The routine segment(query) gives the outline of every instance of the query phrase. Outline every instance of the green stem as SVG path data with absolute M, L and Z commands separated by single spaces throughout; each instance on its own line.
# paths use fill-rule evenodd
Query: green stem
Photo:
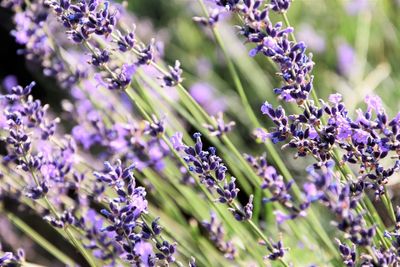
M 248 220 L 248 223 L 252 228 L 260 237 L 266 244 L 268 249 L 272 251 L 273 248 L 271 243 L 270 242 L 265 236 L 263 233 L 252 220 Z M 288 267 L 290 266 L 281 258 L 278 259 L 283 266 Z
M 394 223 L 396 223 L 396 213 L 393 206 L 391 201 L 390 198 L 387 188 L 385 188 L 385 192 L 383 196 L 382 197 L 383 202 L 384 202 L 387 209 Z
M 8 212 L 6 212 L 7 218 L 17 227 L 26 234 L 34 241 L 43 248 L 51 254 L 57 259 L 64 263 L 64 264 L 69 265 L 71 266 L 76 264 L 73 260 L 44 238 L 21 219 L 13 214 Z
M 212 31 L 215 39 L 222 51 L 226 60 L 228 69 L 232 78 L 243 105 L 249 118 L 253 125 L 258 128 L 262 127 L 250 105 L 237 71 L 230 57 L 223 41 L 219 33 L 215 27 L 211 26 Z M 273 145 L 269 139 L 264 144 L 273 162 L 276 166 L 287 182 L 294 179 L 292 176 Z M 310 218 L 312 221 L 312 227 L 317 230 L 318 234 L 324 243 L 337 255 L 337 251 L 322 225 L 317 219 L 312 209 L 308 212 L 311 214 Z M 295 182 L 292 187 L 292 189 L 297 199 L 301 199 L 301 191 Z M 203 0 L 198 0 L 203 12 L 208 19 L 209 14 L 204 4 Z M 229 147 L 235 152 L 239 153 L 236 148 Z M 229 140 L 226 141 L 227 145 L 230 146 Z M 240 154 L 238 159 L 244 159 Z M 248 166 L 247 161 L 246 164 Z
M 341 165 L 340 162 L 338 149 L 334 148 L 331 154 L 335 161 L 338 168 L 343 173 L 345 180 L 347 175 L 352 175 L 353 172 L 348 165 Z M 385 194 L 382 198 L 384 205 L 395 222 L 395 215 L 393 207 L 391 202 L 388 197 L 387 190 L 385 187 Z M 370 205 L 365 205 L 370 213 L 376 218 L 380 218 L 375 208 L 370 201 L 366 195 L 360 202 L 369 202 Z M 311 90 L 313 99 L 316 105 L 320 107 L 319 99 L 315 89 Z M 287 27 L 291 27 L 289 20 L 285 12 L 283 11 L 282 16 Z M 291 32 L 290 35 L 293 41 L 297 43 L 295 36 L 293 32 Z M 382 227 L 384 230 L 384 226 L 381 220 L 379 220 L 378 227 Z M 321 118 L 322 123 L 326 124 L 325 118 Z M 307 76 L 308 80 L 310 78 L 308 74 Z
M 75 237 L 72 233 L 68 227 L 68 225 L 67 225 L 63 228 L 66 233 L 68 237 L 78 251 L 79 251 L 89 264 L 90 266 L 95 267 L 96 265 L 94 261 L 90 255 L 88 254 L 86 250 L 81 244 Z M 47 196 L 44 196 L 43 199 L 49 209 L 57 219 L 61 219 L 56 209 L 55 208 L 48 199 Z M 37 186 L 40 186 L 39 182 L 33 169 L 30 166 L 29 170 Z M 26 162 L 28 162 L 26 153 L 25 155 L 24 153 L 23 157 Z
M 97 266 L 93 259 L 82 245 L 76 238 L 73 234 L 69 227 L 68 223 L 64 228 L 63 228 L 68 237 L 71 241 L 75 247 L 82 255 L 89 264 L 89 265 L 93 267 Z M 58 220 L 60 217 L 57 212 L 55 208 L 51 203 L 46 196 L 43 198 L 46 204 L 53 214 L 55 216 L 56 216 Z
M 163 134 L 161 137 L 165 143 L 166 143 L 170 150 L 174 155 L 187 170 L 190 174 L 191 172 L 187 165 L 179 155 L 173 147 L 168 138 Z M 249 220 L 249 224 L 255 233 L 261 238 L 268 244 L 270 244 L 269 241 L 262 232 L 253 222 Z M 196 182 L 199 187 L 206 195 L 214 206 L 216 207 L 216 206 L 212 197 L 209 193 L 201 184 L 196 176 L 192 175 Z M 135 103 L 138 109 L 145 118 L 151 119 L 149 115 L 146 112 L 135 99 L 134 99 L 132 94 L 128 94 L 133 102 Z M 284 266 L 289 266 L 282 260 L 280 260 Z M 237 209 L 239 209 L 237 205 L 233 206 Z

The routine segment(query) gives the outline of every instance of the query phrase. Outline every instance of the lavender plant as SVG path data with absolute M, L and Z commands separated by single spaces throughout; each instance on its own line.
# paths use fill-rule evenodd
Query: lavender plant
M 123 3 L 89 0 L 2 1 L 0 10 L 12 15 L 12 29 L 7 30 L 18 46 L 17 52 L 33 70 L 36 82 L 18 86 L 20 78 L 11 73 L 3 80 L 0 98 L 0 161 L 0 216 L 9 222 L 0 233 L 1 248 L 0 266 L 336 266 L 397 266 L 400 261 L 399 250 L 400 207 L 396 207 L 396 187 L 399 169 L 400 116 L 392 103 L 386 103 L 376 94 L 369 92 L 355 104 L 349 105 L 346 92 L 329 92 L 332 85 L 319 70 L 321 65 L 307 49 L 307 40 L 297 41 L 295 28 L 290 25 L 288 13 L 301 8 L 298 3 L 290 0 L 229 0 L 189 1 L 184 5 L 171 1 L 169 8 L 178 7 L 175 25 L 161 30 L 149 25 L 139 13 L 142 5 L 148 10 L 158 10 L 149 3 Z M 368 64 L 360 61 L 360 69 L 350 75 L 346 59 L 359 60 L 363 55 L 339 54 L 337 75 L 356 89 L 363 86 L 363 76 Z M 360 38 L 367 34 L 357 24 L 358 52 L 368 56 Z M 63 100 L 52 101 L 40 95 L 55 89 Z M 15 241 L 15 236 L 26 236 L 30 241 L 22 245 Z M 379 69 L 365 78 L 367 82 L 379 77 Z M 351 7 L 350 16 L 369 9 Z M 395 37 L 396 24 L 388 23 Z M 329 41 L 322 38 L 318 42 L 329 46 Z M 329 53 L 330 49 L 319 49 L 317 53 Z M 310 38 L 319 38 L 317 29 Z

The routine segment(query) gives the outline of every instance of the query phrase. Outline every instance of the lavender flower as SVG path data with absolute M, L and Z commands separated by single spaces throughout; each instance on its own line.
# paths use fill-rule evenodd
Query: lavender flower
M 219 137 L 232 131 L 233 127 L 237 124 L 233 121 L 231 121 L 227 123 L 224 122 L 223 118 L 223 114 L 224 113 L 220 112 L 217 114 L 217 118 L 213 116 L 211 118 L 216 122 L 217 126 L 217 127 L 212 126 L 214 125 L 205 124 L 204 126 L 210 131 L 210 135 Z
M 218 22 L 220 18 L 221 12 L 219 9 L 213 9 L 210 14 L 208 18 L 195 16 L 194 18 L 193 16 L 193 21 L 199 23 L 204 26 L 213 26 Z
M 32 83 L 25 87 L 18 86 L 11 88 L 11 93 L 2 97 L 1 101 L 10 101 L 7 107 L 4 111 L 7 119 L 8 129 L 8 136 L 4 139 L 8 145 L 9 149 L 7 156 L 4 160 L 12 162 L 15 161 L 32 179 L 30 183 L 35 182 L 35 185 L 29 185 L 26 189 L 26 195 L 31 198 L 36 199 L 43 197 L 49 191 L 48 182 L 51 178 L 55 183 L 60 176 L 51 175 L 46 171 L 46 167 L 52 164 L 59 170 L 63 170 L 62 175 L 68 172 L 69 168 L 64 168 L 67 163 L 60 161 L 51 163 L 49 155 L 45 150 L 41 151 L 32 152 L 32 137 L 37 138 L 46 142 L 55 132 L 55 126 L 58 122 L 58 119 L 53 120 L 49 120 L 46 115 L 47 106 L 42 106 L 39 100 L 34 101 L 30 94 L 35 83 Z
M 169 71 L 168 75 L 163 76 L 162 79 L 164 84 L 163 86 L 169 87 L 173 87 L 181 83 L 183 80 L 181 76 L 183 71 L 182 70 L 180 67 L 180 62 L 177 60 L 176 59 L 174 67 L 169 66 Z
M 368 246 L 372 244 L 372 239 L 376 234 L 375 225 L 368 227 L 362 215 L 356 213 L 355 209 L 358 204 L 360 196 L 351 194 L 350 184 L 341 185 L 333 179 L 334 175 L 332 169 L 334 164 L 330 163 L 328 164 L 315 164 L 308 170 L 312 178 L 311 179 L 315 185 L 314 192 L 308 195 L 308 197 L 314 198 L 319 195 L 319 201 L 328 207 L 337 217 L 337 224 L 338 229 L 346 233 L 346 236 L 355 244 L 361 246 Z
M 344 264 L 348 267 L 352 267 L 356 266 L 356 253 L 354 244 L 352 248 L 351 248 L 345 244 L 341 243 L 338 239 L 336 240 L 339 246 L 339 250 Z
M 272 247 L 268 247 L 270 246 L 263 241 L 259 243 L 266 246 L 267 246 L 269 251 L 271 252 L 268 256 L 264 257 L 266 258 L 273 261 L 281 258 L 285 255 L 285 252 L 287 249 L 283 247 L 283 243 L 282 240 L 277 241 L 279 242 L 273 243 L 272 242 Z
M 154 266 L 158 260 L 170 262 L 174 262 L 175 244 L 171 244 L 165 240 L 161 242 L 156 241 L 156 247 L 159 252 L 154 254 L 152 246 L 148 243 L 148 239 L 153 238 L 156 240 L 162 229 L 158 225 L 158 220 L 153 221 L 151 228 L 146 224 L 143 217 L 147 212 L 146 190 L 142 187 L 136 187 L 136 182 L 132 172 L 134 165 L 123 168 L 119 159 L 114 166 L 107 162 L 104 165 L 104 171 L 100 172 L 93 172 L 99 182 L 104 183 L 115 190 L 117 197 L 109 200 L 109 210 L 104 209 L 100 212 L 109 220 L 110 225 L 101 229 L 101 231 L 107 231 L 115 234 L 114 240 L 120 244 L 126 254 L 124 257 L 128 262 L 139 264 L 140 263 L 150 266 Z M 140 232 L 134 231 L 138 227 L 142 228 Z
M 273 11 L 278 12 L 285 12 L 289 9 L 291 2 L 291 0 L 271 0 L 271 4 L 270 4 Z M 250 2 L 252 1 L 247 1 Z
M 14 255 L 12 255 L 14 254 L 10 252 L 6 252 L 1 256 L 0 257 L 0 264 L 3 265 L 7 264 L 8 263 L 13 260 Z
M 203 221 L 202 224 L 203 226 L 206 230 L 210 240 L 224 255 L 227 259 L 234 260 L 237 253 L 237 250 L 232 242 L 233 241 L 225 241 L 225 236 L 224 229 L 221 223 L 217 220 L 216 215 L 215 213 L 211 212 L 211 217 L 209 222 L 207 221 Z
M 109 2 L 104 2 L 104 8 L 98 8 L 99 4 L 97 1 L 81 2 L 72 5 L 69 0 L 59 2 L 54 1 L 50 1 L 46 4 L 50 5 L 59 17 L 71 38 L 75 42 L 80 43 L 88 39 L 92 34 L 103 35 L 109 35 L 114 29 L 116 22 L 116 10 L 110 10 Z
M 253 206 L 253 197 L 251 194 L 247 204 L 241 209 L 233 203 L 237 196 L 240 190 L 236 187 L 235 178 L 231 177 L 229 181 L 226 177 L 227 168 L 223 163 L 221 158 L 216 155 L 216 149 L 213 147 L 208 148 L 208 150 L 203 150 L 203 145 L 200 133 L 195 133 L 193 136 L 196 142 L 194 146 L 185 146 L 184 151 L 186 155 L 184 159 L 189 166 L 189 170 L 197 174 L 200 178 L 200 182 L 206 185 L 211 190 L 215 190 L 219 197 L 218 202 L 227 204 L 230 210 L 238 221 L 243 221 L 250 220 L 252 216 Z

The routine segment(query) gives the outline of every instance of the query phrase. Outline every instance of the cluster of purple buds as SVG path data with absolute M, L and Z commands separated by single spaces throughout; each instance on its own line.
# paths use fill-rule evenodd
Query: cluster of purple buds
M 270 6 L 273 11 L 282 13 L 287 11 L 289 8 L 292 1 L 293 0 L 271 0 Z M 246 0 L 248 1 L 250 0 Z
M 103 218 L 100 217 L 95 211 L 90 209 L 86 212 L 85 216 L 83 216 L 77 220 L 76 219 L 75 226 L 76 226 L 84 231 L 86 239 L 88 240 L 88 243 L 84 244 L 84 248 L 92 250 L 94 256 L 104 261 L 110 261 L 110 266 L 115 266 L 117 257 L 123 253 L 123 249 L 114 239 L 114 234 L 107 232 L 102 232 L 101 230 L 104 226 Z
M 287 116 L 284 109 L 280 106 L 275 109 L 266 101 L 261 108 L 262 113 L 268 116 L 276 126 L 268 133 L 264 133 L 264 137 L 270 139 L 274 143 L 282 142 L 288 140 L 288 143 L 282 147 L 284 148 L 288 147 L 298 150 L 294 157 L 304 157 L 310 154 L 324 162 L 330 158 L 329 152 L 335 141 L 335 139 L 331 129 L 327 129 L 323 130 L 318 133 L 316 129 L 320 124 L 320 119 L 323 114 L 323 110 L 313 107 L 308 110 L 304 110 L 303 114 Z
M 374 247 L 373 250 L 376 258 L 378 262 L 379 266 L 395 266 L 400 260 L 399 252 L 400 250 L 400 207 L 397 205 L 395 212 L 395 222 L 394 229 L 390 231 L 384 231 L 384 237 L 390 240 L 392 247 L 388 248 L 381 247 L 380 249 Z M 363 257 L 366 262 L 373 262 L 373 259 L 370 259 L 370 257 Z
M 127 254 L 126 257 L 127 261 L 134 262 L 139 257 L 136 255 L 135 244 L 141 244 L 141 237 L 134 231 L 139 223 L 138 221 L 141 215 L 147 212 L 147 200 L 145 199 L 146 193 L 145 189 L 142 187 L 136 187 L 136 183 L 132 173 L 134 165 L 124 168 L 122 167 L 122 163 L 118 160 L 114 166 L 107 162 L 104 163 L 104 171 L 100 172 L 94 172 L 94 175 L 99 182 L 103 183 L 112 188 L 117 192 L 118 197 L 114 198 L 109 201 L 109 210 L 105 209 L 101 210 L 101 212 L 111 224 L 101 229 L 101 231 L 107 231 L 115 234 L 115 239 L 121 246 Z M 144 261 L 145 265 L 155 260 L 149 257 Z
M 149 135 L 153 137 L 157 137 L 163 134 L 165 130 L 164 124 L 164 120 L 160 120 L 155 116 L 153 114 L 152 118 L 152 122 L 147 122 L 146 120 L 146 126 L 144 132 Z
M 198 23 L 202 25 L 203 26 L 214 26 L 219 20 L 219 16 L 220 18 L 221 11 L 217 9 L 213 9 L 210 14 L 208 18 L 202 17 L 197 16 L 193 17 L 193 21 Z
M 367 96 L 365 100 L 367 107 L 366 111 L 357 110 L 358 116 L 356 120 L 350 118 L 344 105 L 341 101 L 341 96 L 337 94 L 331 96 L 329 99 L 330 104 L 325 104 L 324 107 L 326 113 L 329 117 L 327 128 L 334 128 L 335 141 L 344 151 L 343 161 L 352 164 L 358 164 L 360 169 L 361 179 L 357 182 L 360 187 L 370 188 L 374 189 L 378 198 L 384 191 L 384 186 L 388 181 L 389 177 L 399 170 L 400 162 L 397 156 L 400 146 L 400 134 L 398 131 L 399 120 L 400 116 L 398 115 L 390 121 L 382 105 L 380 98 L 376 96 Z M 394 155 L 396 160 L 392 160 L 392 165 L 385 168 L 382 160 L 392 155 Z
M 111 90 L 122 90 L 127 88 L 131 82 L 133 74 L 136 72 L 136 67 L 137 66 L 133 65 L 124 64 L 121 68 L 117 69 L 112 73 L 111 77 L 104 78 L 106 88 L 110 89 Z
M 271 5 L 263 5 L 263 1 L 257 0 L 234 1 L 226 1 L 214 0 L 217 5 L 225 7 L 232 12 L 238 13 L 243 19 L 243 26 L 239 26 L 239 33 L 245 37 L 247 42 L 257 45 L 248 54 L 253 57 L 259 53 L 261 53 L 270 58 L 279 66 L 280 70 L 278 75 L 282 77 L 283 82 L 283 86 L 275 89 L 273 91 L 286 101 L 295 101 L 300 104 L 307 100 L 310 93 L 313 87 L 313 78 L 310 74 L 314 64 L 311 54 L 306 55 L 306 45 L 302 42 L 289 41 L 288 35 L 293 32 L 293 28 L 283 28 L 282 21 L 275 24 L 270 21 L 269 14 L 270 10 L 281 12 L 285 12 L 289 7 L 291 1 L 287 0 L 281 0 L 271 1 Z
M 25 189 L 24 195 L 29 198 L 37 200 L 43 197 L 48 193 L 49 189 L 49 188 L 46 181 L 42 181 L 40 185 L 38 185 L 30 187 L 29 186 L 26 188 Z
M 339 247 L 339 251 L 343 261 L 344 265 L 348 267 L 355 267 L 356 265 L 356 254 L 355 245 L 354 245 L 351 247 L 345 244 L 344 244 L 337 239 L 336 241 L 337 241 Z
M 101 49 L 97 48 L 98 44 L 93 45 L 89 43 L 90 35 L 94 34 L 98 36 L 104 36 L 106 37 L 112 33 L 117 23 L 117 11 L 110 10 L 110 4 L 106 1 L 102 2 L 94 1 L 81 1 L 76 4 L 71 4 L 68 0 L 64 0 L 60 2 L 50 0 L 47 4 L 55 11 L 57 17 L 62 21 L 64 26 L 67 28 L 72 40 L 78 43 L 84 43 L 91 48 L 92 55 L 90 63 L 102 70 L 107 70 L 107 77 L 100 78 L 100 84 L 111 90 L 122 90 L 128 87 L 136 70 L 136 64 L 125 64 L 119 67 L 111 67 L 107 65 L 111 60 L 111 49 Z M 120 51 L 126 51 L 134 46 L 135 40 L 134 34 L 129 33 L 124 37 L 120 32 L 116 31 L 120 36 L 114 40 L 117 44 Z
M 47 123 L 45 124 L 44 116 L 48 106 L 42 106 L 39 100 L 34 101 L 32 96 L 28 94 L 30 94 L 32 89 L 35 85 L 35 82 L 33 82 L 26 87 L 18 86 L 20 85 L 11 88 L 11 92 L 7 95 L 1 97 L 0 99 L 4 99 L 10 101 L 10 105 L 8 105 L 9 109 L 5 110 L 5 114 L 9 125 L 11 129 L 10 133 L 10 137 L 8 139 L 9 143 L 18 147 L 23 147 L 22 142 L 28 142 L 28 137 L 22 135 L 22 130 L 20 130 L 23 126 L 30 128 L 41 127 L 46 129 L 48 127 L 44 127 L 49 124 Z M 51 126 L 46 130 L 51 131 L 53 127 Z M 24 148 L 25 152 L 30 149 Z
M 155 254 L 158 260 L 165 260 L 169 263 L 175 262 L 176 260 L 174 256 L 174 255 L 176 251 L 176 244 L 172 244 L 165 240 L 164 240 L 160 243 L 156 243 L 156 245 L 157 249 L 161 252 Z
M 162 230 L 162 228 L 159 223 L 160 218 L 156 218 L 156 219 L 152 221 L 151 226 L 149 226 L 146 224 L 143 225 L 142 230 L 142 234 L 145 239 L 150 239 L 152 235 L 153 235 L 157 236 L 161 234 Z
M 215 4 L 219 6 L 223 7 L 229 10 L 233 10 L 233 9 L 237 7 L 235 6 L 239 4 L 240 0 L 214 0 Z
M 330 160 L 333 147 L 339 147 L 343 152 L 342 163 L 357 164 L 359 168 L 359 177 L 351 188 L 359 193 L 365 189 L 373 189 L 378 199 L 384 192 L 384 186 L 388 181 L 389 177 L 399 170 L 400 162 L 397 156 L 399 149 L 399 142 L 400 136 L 398 132 L 399 114 L 390 121 L 382 106 L 381 101 L 377 96 L 367 96 L 366 101 L 368 107 L 366 111 L 357 110 L 358 116 L 355 120 L 350 117 L 347 110 L 342 102 L 339 94 L 329 96 L 329 103 L 324 103 L 322 108 L 311 106 L 304 110 L 302 114 L 286 116 L 282 106 L 275 109 L 267 102 L 261 108 L 262 112 L 270 117 L 276 126 L 268 133 L 264 133 L 264 138 L 270 138 L 274 143 L 289 140 L 283 147 L 295 148 L 297 150 L 296 157 L 310 155 L 322 162 Z M 394 157 L 391 166 L 387 167 L 382 161 L 390 156 Z M 327 124 L 322 126 L 321 119 L 325 114 L 328 118 Z
M 117 33 L 119 38 L 118 39 L 116 42 L 118 46 L 118 49 L 122 52 L 126 52 L 130 50 L 135 47 L 136 42 L 135 33 L 135 26 L 134 26 L 133 30 L 125 35 L 122 35 L 122 33 L 120 31 L 116 30 L 116 34 Z
M 243 221 L 251 219 L 253 210 L 253 195 L 250 195 L 248 203 L 241 209 L 232 206 L 233 202 L 237 198 L 239 190 L 236 186 L 235 179 L 233 176 L 229 181 L 226 177 L 227 168 L 220 157 L 216 155 L 216 151 L 215 147 L 209 147 L 208 150 L 203 150 L 203 144 L 200 133 L 195 133 L 193 136 L 196 142 L 194 146 L 189 146 L 183 145 L 179 136 L 175 135 L 173 139 L 173 144 L 176 150 L 178 148 L 183 150 L 186 155 L 184 159 L 189 166 L 189 171 L 196 173 L 199 177 L 201 183 L 205 184 L 208 188 L 216 191 L 218 195 L 218 202 L 227 204 L 231 207 L 229 209 L 233 214 L 238 221 Z
M 214 147 L 210 147 L 207 151 L 203 150 L 203 144 L 200 133 L 195 133 L 193 136 L 196 142 L 194 146 L 185 146 L 184 151 L 187 155 L 184 159 L 189 165 L 189 169 L 199 175 L 202 182 L 211 187 L 213 187 L 216 181 L 224 181 L 225 179 L 227 169 L 225 165 L 222 163 L 222 159 L 216 155 L 216 150 Z M 215 172 L 213 177 L 212 172 Z
M 17 43 L 24 46 L 24 48 L 17 51 L 18 53 L 23 55 L 30 60 L 36 60 L 42 58 L 50 59 L 48 58 L 51 53 L 51 49 L 49 49 L 49 45 L 44 31 L 41 26 L 43 22 L 47 20 L 48 14 L 41 4 L 36 3 L 32 3 L 29 7 L 22 9 L 23 3 L 18 1 L 13 1 L 13 7 L 17 10 L 23 9 L 19 14 L 14 17 L 14 21 L 16 26 L 14 30 L 10 33 L 14 36 Z
M 62 0 L 60 1 L 48 1 L 47 3 L 55 12 L 67 29 L 70 36 L 73 41 L 79 43 L 89 39 L 92 34 L 103 36 L 106 36 L 112 33 L 117 21 L 117 11 L 113 10 L 110 10 L 109 2 L 103 2 L 101 6 L 98 1 L 92 0 L 88 1 L 80 1 L 73 5 L 69 0 Z
M 16 51 L 20 54 L 24 55 L 26 59 L 36 64 L 41 66 L 44 76 L 54 77 L 63 88 L 68 88 L 76 83 L 81 78 L 87 77 L 87 71 L 83 71 L 78 68 L 70 68 L 66 62 L 61 58 L 57 51 L 57 46 L 62 46 L 67 39 L 59 38 L 53 40 L 47 33 L 60 31 L 56 23 L 54 23 L 54 17 L 49 15 L 48 6 L 41 2 L 31 2 L 28 6 L 18 1 L 13 1 L 15 5 L 15 14 L 14 18 L 15 28 L 12 33 L 17 43 L 24 47 Z
M 13 152 L 14 152 L 16 156 L 22 156 L 26 154 L 30 151 L 31 145 L 31 140 L 28 135 L 25 131 L 21 129 L 23 121 L 22 114 L 18 112 L 14 112 L 6 114 L 7 121 L 10 127 L 9 135 L 6 139 L 7 144 L 14 147 L 13 148 Z
M 210 221 L 204 221 L 203 220 L 202 225 L 205 229 L 211 242 L 222 252 L 227 259 L 234 260 L 237 254 L 237 250 L 232 241 L 225 241 L 225 234 L 223 226 L 217 219 L 215 212 L 211 212 L 211 216 Z
M 234 129 L 232 128 L 237 124 L 233 121 L 231 121 L 227 123 L 224 122 L 223 117 L 223 113 L 221 112 L 220 111 L 217 115 L 217 117 L 212 116 L 212 119 L 216 122 L 216 126 L 211 125 L 207 124 L 203 125 L 209 130 L 211 136 L 214 136 L 221 137 L 221 136 L 230 132 Z
M 193 136 L 196 142 L 194 146 L 187 146 L 183 149 L 186 154 L 185 160 L 189 165 L 189 169 L 194 172 L 200 177 L 200 181 L 205 184 L 210 188 L 221 189 L 217 191 L 219 192 L 221 198 L 220 199 L 223 203 L 228 202 L 232 202 L 237 196 L 238 190 L 234 184 L 225 180 L 226 176 L 227 168 L 222 161 L 220 157 L 216 155 L 216 150 L 214 147 L 210 147 L 207 151 L 203 150 L 203 144 L 200 133 L 195 133 Z M 226 189 L 224 190 L 218 187 L 220 183 L 225 181 Z
M 360 259 L 363 259 L 361 266 L 394 266 L 398 265 L 400 258 L 397 250 L 395 250 L 392 248 L 387 249 L 383 248 L 378 249 L 374 247 L 372 249 L 376 260 L 370 255 L 361 255 Z
M 105 209 L 100 212 L 109 220 L 110 224 L 100 230 L 115 233 L 115 241 L 119 243 L 125 252 L 127 261 L 133 263 L 140 263 L 154 267 L 158 259 L 169 262 L 175 262 L 173 255 L 176 251 L 175 244 L 171 244 L 167 241 L 157 242 L 156 246 L 159 252 L 154 255 L 149 239 L 156 239 L 161 232 L 161 228 L 158 224 L 158 220 L 154 220 L 149 227 L 142 218 L 147 212 L 146 190 L 142 187 L 136 187 L 135 179 L 132 173 L 134 165 L 124 168 L 122 167 L 122 163 L 118 160 L 114 166 L 107 162 L 104 165 L 105 169 L 101 172 L 93 172 L 99 182 L 104 183 L 115 190 L 118 196 L 109 201 L 109 210 Z M 141 231 L 137 231 L 139 226 Z
M 241 210 L 234 208 L 229 208 L 229 209 L 232 213 L 237 221 L 246 221 L 251 220 L 253 213 L 253 207 L 254 209 L 253 202 L 254 196 L 250 194 L 248 202 Z
M 285 251 L 288 249 L 283 247 L 283 243 L 281 239 L 277 242 L 272 242 L 271 240 L 271 246 L 265 242 L 263 241 L 260 242 L 261 245 L 265 245 L 270 252 L 270 254 L 266 256 L 265 257 L 265 258 L 273 261 L 277 260 L 281 258 L 285 255 Z
M 155 56 L 155 39 L 152 39 L 148 45 L 140 44 L 138 47 L 138 52 L 139 52 L 137 64 L 140 65 L 147 65 L 149 64 L 154 60 Z
M 55 218 L 51 216 L 45 216 L 44 219 L 48 221 L 53 227 L 58 228 L 63 228 L 67 225 L 73 225 L 75 222 L 75 218 L 71 211 L 67 211 L 67 209 L 59 218 Z
M 169 73 L 160 78 L 163 80 L 163 85 L 161 86 L 172 87 L 179 85 L 183 80 L 181 76 L 182 76 L 182 71 L 180 62 L 177 60 L 176 59 L 174 67 L 170 66 L 169 67 Z
M 309 202 L 318 201 L 326 206 L 330 211 L 336 215 L 336 224 L 338 229 L 344 232 L 346 237 L 353 243 L 360 246 L 367 246 L 371 245 L 376 232 L 375 225 L 368 227 L 362 215 L 355 212 L 357 206 L 361 195 L 354 195 L 350 189 L 350 182 L 342 185 L 335 181 L 335 177 L 333 169 L 334 165 L 332 161 L 329 161 L 325 163 L 316 163 L 308 168 L 310 183 L 307 183 L 304 188 L 305 189 L 306 197 Z
M 110 55 L 109 51 L 105 49 L 101 50 L 101 51 L 97 49 L 98 50 L 97 53 L 92 55 L 92 58 L 90 62 L 92 64 L 95 66 L 99 66 L 103 64 L 108 62 L 110 59 Z
M 282 175 L 280 175 L 274 167 L 267 164 L 266 157 L 264 156 L 259 157 L 255 157 L 248 155 L 244 155 L 249 164 L 253 167 L 257 174 L 262 180 L 261 188 L 270 192 L 272 196 L 268 198 L 263 198 L 263 203 L 278 202 L 290 212 L 290 216 L 277 211 L 276 214 L 278 223 L 281 223 L 289 219 L 294 219 L 300 216 L 306 216 L 306 210 L 309 206 L 310 202 L 306 201 L 302 203 L 297 207 L 294 202 L 291 193 L 289 192 L 293 183 L 293 181 L 286 183 Z
M 58 153 L 63 153 L 63 148 L 49 152 L 45 146 L 32 149 L 32 141 L 42 140 L 45 144 L 50 142 L 49 137 L 55 134 L 55 127 L 59 119 L 49 120 L 46 114 L 47 106 L 42 106 L 39 100 L 34 101 L 30 94 L 35 83 L 32 83 L 25 87 L 17 86 L 13 87 L 8 95 L 1 96 L 0 100 L 5 101 L 4 106 L 4 114 L 6 118 L 8 127 L 8 136 L 4 138 L 8 146 L 8 154 L 2 159 L 6 162 L 13 162 L 20 166 L 22 170 L 29 174 L 32 180 L 28 183 L 36 182 L 33 186 L 29 184 L 25 189 L 25 195 L 33 199 L 39 199 L 48 193 L 49 189 L 48 180 L 54 180 L 55 182 L 68 173 L 70 169 L 70 163 L 61 157 L 57 159 L 54 155 Z M 48 166 L 52 166 L 51 171 Z
M 21 265 L 25 262 L 25 252 L 24 250 L 20 248 L 18 249 L 16 254 L 12 252 L 2 252 L 1 246 L 1 242 L 0 245 L 0 253 L 1 251 L 0 258 L 0 266 L 8 266 Z

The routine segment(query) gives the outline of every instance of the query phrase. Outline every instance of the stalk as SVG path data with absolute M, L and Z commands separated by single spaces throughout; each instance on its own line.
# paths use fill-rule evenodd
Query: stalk
M 339 158 L 339 152 L 337 148 L 333 148 L 333 151 L 330 153 L 333 159 L 335 160 L 337 168 L 340 170 L 346 180 L 348 175 L 353 175 L 353 172 L 348 165 L 341 165 Z M 369 200 L 368 196 L 364 196 L 361 200 L 361 204 L 366 207 L 368 211 L 373 217 L 368 218 L 373 225 L 374 220 L 370 218 L 380 218 L 375 208 Z M 382 198 L 382 202 L 388 211 L 391 217 L 395 221 L 396 216 L 391 201 L 389 200 L 386 187 L 385 188 L 385 194 Z M 313 99 L 317 107 L 321 107 L 320 105 L 318 96 L 315 89 L 311 90 Z M 282 12 L 281 14 L 285 23 L 287 27 L 291 27 L 289 20 L 285 12 Z M 384 245 L 388 248 L 388 244 L 381 234 L 378 235 Z M 380 227 L 384 228 L 383 223 L 379 219 L 378 224 L 377 232 L 381 231 L 383 230 L 378 228 Z M 293 32 L 291 32 L 290 35 L 293 41 L 297 43 L 295 36 Z M 322 123 L 326 124 L 325 118 L 321 118 Z M 365 204 L 365 202 L 369 202 L 369 205 Z M 307 106 L 309 102 L 307 100 L 306 105 Z M 309 78 L 309 75 L 306 76 Z
M 91 267 L 96 267 L 96 264 L 93 259 L 82 245 L 76 238 L 72 233 L 70 229 L 69 230 L 69 225 L 64 225 L 63 229 L 72 243 L 85 259 Z M 60 216 L 55 208 L 48 199 L 47 196 L 44 196 L 43 199 L 51 213 L 58 219 L 60 219 Z M 30 166 L 29 170 L 37 186 L 40 186 L 39 182 L 34 171 Z M 28 162 L 26 153 L 23 157 L 26 163 L 27 162 Z
M 257 128 L 262 128 L 262 126 L 250 105 L 237 71 L 233 62 L 228 53 L 224 43 L 216 27 L 210 26 L 211 30 L 216 41 L 223 53 L 227 64 L 228 70 L 233 80 L 236 89 L 239 95 L 246 112 L 249 118 L 253 125 Z M 264 144 L 273 162 L 276 166 L 287 182 L 294 179 L 293 178 L 279 154 L 269 139 Z M 311 208 L 309 211 L 311 222 L 310 227 L 317 228 L 316 231 L 322 240 L 337 256 L 337 251 L 333 245 L 323 226 L 321 224 L 315 215 Z M 296 182 L 294 182 L 292 188 L 295 195 L 299 199 L 301 199 L 301 192 Z M 209 19 L 209 14 L 203 0 L 197 0 L 200 5 L 205 16 Z M 233 145 L 227 139 L 226 141 L 227 145 L 231 147 Z
M 7 216 L 8 219 L 18 228 L 23 232 L 25 233 L 33 240 L 57 259 L 61 261 L 63 263 L 71 266 L 77 264 L 70 257 L 66 255 L 56 247 L 52 244 L 50 243 L 21 219 L 13 214 L 8 212 L 5 212 Z
M 245 222 L 247 222 L 255 234 L 256 234 L 266 243 L 268 248 L 272 250 L 272 246 L 270 242 L 259 228 L 251 220 L 249 220 Z M 180 162 L 186 168 L 189 173 L 191 173 L 191 172 L 187 166 L 186 162 L 184 162 L 182 158 L 181 158 L 173 147 L 168 138 L 164 135 L 161 136 L 161 137 L 165 143 L 166 143 L 170 150 Z M 198 178 L 194 175 L 192 175 L 200 189 L 204 192 L 209 199 L 213 206 L 217 207 L 209 192 L 204 188 L 198 180 Z M 149 118 L 151 121 L 151 118 L 135 99 L 133 98 L 132 100 L 136 105 L 141 114 L 146 118 Z M 235 203 L 229 203 L 229 206 L 239 211 L 240 209 L 238 204 L 234 202 Z M 287 267 L 289 266 L 283 259 L 279 259 L 283 266 Z

